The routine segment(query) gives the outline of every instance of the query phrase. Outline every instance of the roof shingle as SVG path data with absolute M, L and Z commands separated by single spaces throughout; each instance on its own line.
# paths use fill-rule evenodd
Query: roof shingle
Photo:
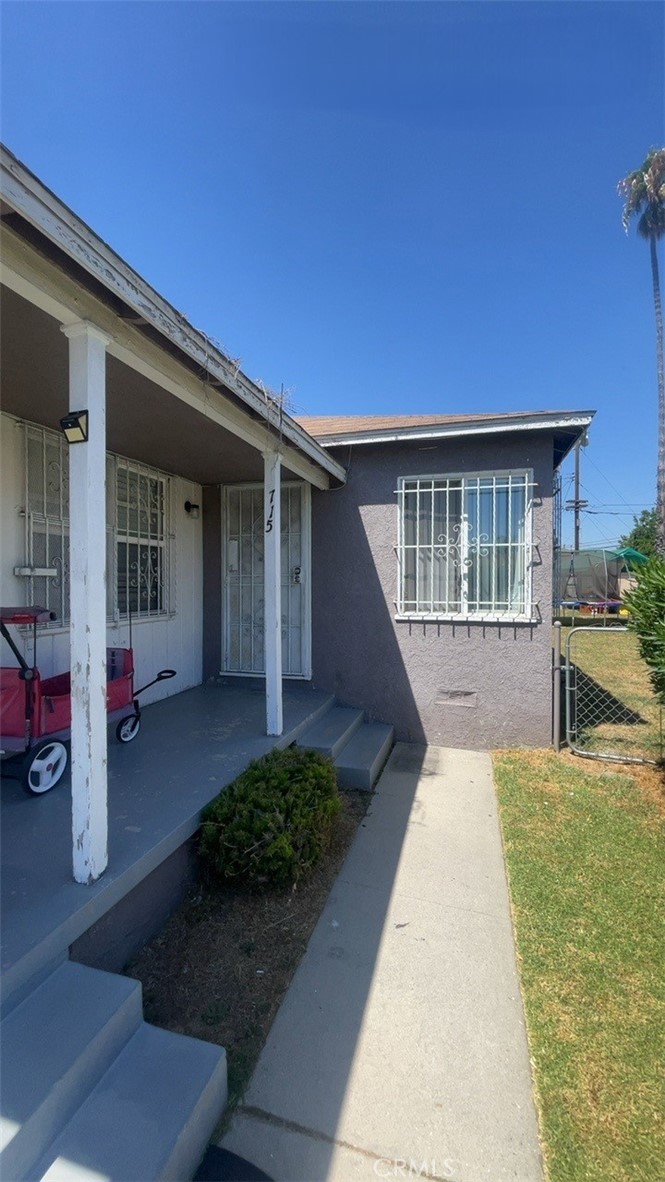
M 528 412 L 521 411 L 505 413 L 489 413 L 454 415 L 425 414 L 417 415 L 380 416 L 376 415 L 346 416 L 297 416 L 296 421 L 314 438 L 363 434 L 371 432 L 383 432 L 416 429 L 420 427 L 469 424 L 490 420 L 506 420 L 543 417 L 548 418 L 571 412 L 545 411 Z

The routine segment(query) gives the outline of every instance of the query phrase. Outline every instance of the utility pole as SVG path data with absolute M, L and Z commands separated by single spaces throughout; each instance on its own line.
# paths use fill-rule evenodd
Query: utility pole
M 578 441 L 575 447 L 574 497 L 574 549 L 576 553 L 579 551 L 580 545 L 580 446 Z
M 580 510 L 587 507 L 588 501 L 580 499 L 580 440 L 575 444 L 574 455 L 574 499 L 566 502 L 566 508 L 574 510 L 574 553 L 578 553 L 580 548 Z

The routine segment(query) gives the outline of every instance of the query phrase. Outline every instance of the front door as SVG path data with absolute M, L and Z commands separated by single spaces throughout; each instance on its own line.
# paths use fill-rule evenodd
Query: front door
M 238 485 L 225 488 L 223 564 L 225 586 L 224 605 L 224 670 L 229 673 L 264 674 L 264 514 L 262 485 Z M 292 677 L 310 678 L 310 490 L 309 485 L 298 483 L 283 483 L 281 487 L 281 589 L 283 674 Z

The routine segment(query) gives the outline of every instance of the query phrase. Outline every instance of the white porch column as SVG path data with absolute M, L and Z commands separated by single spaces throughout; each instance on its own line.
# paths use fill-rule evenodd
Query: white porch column
M 273 736 L 281 736 L 283 727 L 282 692 L 282 634 L 281 611 L 281 459 L 278 453 L 264 453 L 264 517 L 265 541 L 264 564 L 264 636 L 266 695 L 266 712 L 267 734 Z
M 82 321 L 61 329 L 69 339 L 69 407 L 71 411 L 88 410 L 88 441 L 69 445 L 70 613 L 71 703 L 72 707 L 71 754 L 73 861 L 74 880 L 89 885 L 105 870 L 108 862 L 106 668 L 106 347 L 110 339 L 89 322 Z

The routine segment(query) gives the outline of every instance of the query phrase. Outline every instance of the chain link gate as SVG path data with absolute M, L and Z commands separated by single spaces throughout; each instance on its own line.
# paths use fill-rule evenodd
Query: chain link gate
M 624 626 L 613 625 L 608 627 L 584 626 L 571 628 L 565 644 L 565 700 L 566 740 L 572 751 L 589 758 L 627 763 L 656 764 L 664 759 L 663 710 L 653 693 L 646 666 L 639 656 L 636 637 Z

